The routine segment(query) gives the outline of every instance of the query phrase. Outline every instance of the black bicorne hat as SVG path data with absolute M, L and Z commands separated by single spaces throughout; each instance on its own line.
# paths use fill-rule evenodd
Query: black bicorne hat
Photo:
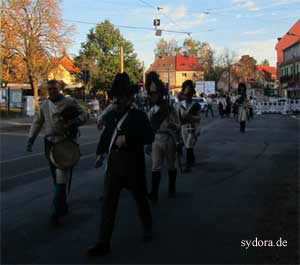
M 117 73 L 112 84 L 112 87 L 110 92 L 110 96 L 114 97 L 123 96 L 128 96 L 132 95 L 130 92 L 130 80 L 128 74 L 124 72 L 124 73 Z

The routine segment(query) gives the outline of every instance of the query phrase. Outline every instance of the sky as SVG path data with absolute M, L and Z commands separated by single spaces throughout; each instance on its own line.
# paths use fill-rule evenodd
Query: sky
M 175 39 L 180 46 L 185 38 L 190 38 L 203 42 L 208 42 L 216 52 L 216 54 L 220 54 L 226 49 L 232 50 L 239 56 L 246 54 L 253 56 L 259 64 L 263 59 L 268 59 L 271 65 L 276 65 L 276 53 L 275 46 L 278 38 L 285 34 L 300 18 L 300 0 L 179 0 L 63 0 L 61 6 L 63 13 L 63 18 L 66 25 L 75 25 L 76 30 L 72 37 L 74 43 L 69 47 L 68 52 L 73 55 L 78 54 L 82 43 L 86 41 L 86 37 L 90 29 L 107 19 L 119 28 L 123 36 L 133 44 L 139 60 L 144 62 L 147 68 L 154 60 L 154 50 L 158 41 L 162 37 L 168 40 Z M 155 36 L 155 31 L 123 28 L 118 26 L 127 26 L 153 28 L 153 18 L 159 18 L 161 22 L 160 29 L 184 32 L 188 32 L 192 34 L 182 33 L 163 32 L 161 37 Z M 86 23 L 72 22 L 72 21 L 90 22 Z M 163 8 L 157 11 L 157 7 Z

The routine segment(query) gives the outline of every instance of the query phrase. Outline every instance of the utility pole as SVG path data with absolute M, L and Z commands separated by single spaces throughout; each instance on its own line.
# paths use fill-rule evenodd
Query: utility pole
M 145 87 L 145 78 L 146 80 L 145 73 L 145 67 L 144 62 L 143 60 L 142 65 L 143 79 L 143 90 Z
M 170 87 L 170 68 L 172 67 L 172 63 L 170 66 L 169 64 L 168 71 L 168 96 L 170 100 L 170 93 L 171 95 L 170 89 L 171 85 Z
M 123 73 L 124 71 L 124 61 L 123 50 L 123 46 L 121 46 L 120 49 L 120 72 Z
M 231 83 L 230 79 L 231 77 L 231 67 L 229 63 L 228 65 L 228 95 L 230 95 Z

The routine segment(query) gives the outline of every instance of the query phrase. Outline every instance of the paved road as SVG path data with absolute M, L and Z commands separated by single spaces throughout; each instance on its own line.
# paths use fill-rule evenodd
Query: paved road
M 135 264 L 166 263 L 183 264 L 218 263 L 222 264 L 285 263 L 297 263 L 299 244 L 299 194 L 297 189 L 299 182 L 299 121 L 289 116 L 268 115 L 259 117 L 250 123 L 246 135 L 239 134 L 237 122 L 226 119 L 204 120 L 205 127 L 197 146 L 197 165 L 192 173 L 178 176 L 178 196 L 176 200 L 167 199 L 167 178 L 163 179 L 161 189 L 161 204 L 153 209 L 155 228 L 155 237 L 152 243 L 142 243 L 142 233 L 133 200 L 127 192 L 122 193 L 113 240 L 113 254 L 103 258 L 88 259 L 84 254 L 87 247 L 95 242 L 98 229 L 100 202 L 98 198 L 102 188 L 103 172 L 93 168 L 94 144 L 89 142 L 97 141 L 97 131 L 93 128 L 83 128 L 82 138 L 84 159 L 80 163 L 75 173 L 72 192 L 69 197 L 71 212 L 60 229 L 51 227 L 48 221 L 53 189 L 47 168 L 42 154 L 23 158 L 13 161 L 23 154 L 24 131 L 18 132 L 23 136 L 9 135 L 1 132 L 4 153 L 1 159 L 1 188 L 2 202 L 1 206 L 2 263 L 45 264 L 82 264 L 86 263 Z M 267 240 L 282 238 L 288 242 L 288 248 L 241 248 L 241 241 L 256 238 Z M 42 142 L 40 138 L 34 152 L 42 153 Z M 280 209 L 280 215 L 288 217 L 275 216 Z

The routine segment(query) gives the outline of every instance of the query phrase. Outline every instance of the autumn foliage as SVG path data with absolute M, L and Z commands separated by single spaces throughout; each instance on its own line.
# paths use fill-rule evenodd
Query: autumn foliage
M 2 0 L 1 19 L 1 41 L 2 75 L 2 80 L 12 82 L 21 81 L 30 83 L 37 97 L 38 84 L 47 79 L 47 75 L 50 66 L 51 58 L 60 54 L 70 42 L 69 36 L 73 29 L 65 27 L 62 20 L 62 12 L 59 6 L 60 1 L 56 0 Z

